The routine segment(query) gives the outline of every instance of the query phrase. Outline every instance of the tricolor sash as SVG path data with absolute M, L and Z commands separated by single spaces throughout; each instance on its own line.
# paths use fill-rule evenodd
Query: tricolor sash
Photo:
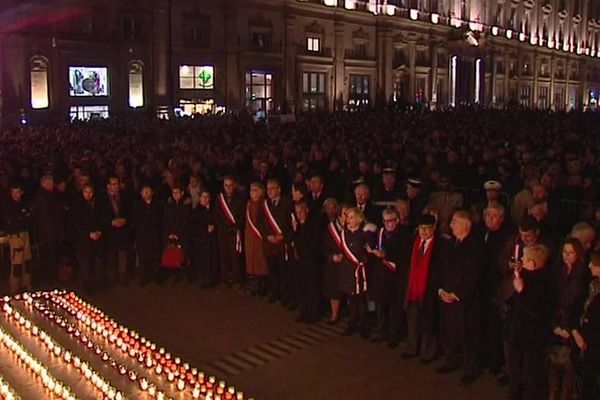
M 246 210 L 246 218 L 248 225 L 250 229 L 256 236 L 257 237 L 262 240 L 262 235 L 252 220 L 250 215 L 249 208 L 247 205 Z
M 283 232 L 273 215 L 268 205 L 268 199 L 265 199 L 263 203 L 263 207 L 267 221 L 269 225 L 276 235 L 283 235 Z M 289 256 L 288 251 L 287 243 L 284 243 L 284 255 L 285 261 L 288 261 Z
M 333 240 L 340 249 L 342 248 L 341 239 L 339 234 L 333 222 L 330 222 L 327 226 L 329 233 L 331 236 Z
M 268 222 L 272 230 L 278 235 L 282 235 L 284 233 L 283 232 L 278 224 L 271 211 L 268 205 L 268 200 L 265 199 L 263 203 L 263 208 Z
M 393 272 L 396 272 L 396 264 L 390 261 L 388 261 L 385 257 L 380 259 L 384 266 Z M 381 228 L 379 231 L 378 236 L 378 247 L 380 250 L 384 250 L 383 242 L 384 238 L 384 233 L 385 229 Z
M 223 193 L 218 193 L 217 200 L 223 213 L 232 225 L 236 225 L 236 221 L 234 216 L 225 199 Z M 236 251 L 241 254 L 242 250 L 241 235 L 239 229 L 236 232 Z
M 345 236 L 345 232 L 346 231 L 342 230 L 341 235 L 341 248 L 345 256 L 355 267 L 356 295 L 367 290 L 367 284 L 365 266 L 352 252 L 346 242 Z

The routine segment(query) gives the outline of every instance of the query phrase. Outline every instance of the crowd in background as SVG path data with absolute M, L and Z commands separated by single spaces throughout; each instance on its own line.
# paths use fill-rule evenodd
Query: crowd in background
M 419 357 L 426 365 L 441 357 L 440 374 L 463 368 L 462 386 L 471 384 L 485 369 L 496 375 L 499 384 L 508 384 L 510 399 L 600 399 L 600 251 L 596 249 L 596 234 L 600 226 L 600 116 L 594 113 L 553 113 L 544 111 L 467 109 L 443 112 L 405 112 L 385 109 L 327 114 L 304 114 L 291 123 L 257 122 L 241 114 L 170 120 L 127 119 L 0 129 L 0 246 L 8 263 L 2 271 L 11 292 L 53 286 L 73 268 L 83 289 L 89 293 L 116 285 L 167 283 L 181 280 L 264 297 L 296 311 L 298 322 L 315 323 L 325 314 L 332 325 L 347 311 L 349 320 L 345 335 L 357 334 L 375 343 L 385 341 L 392 350 L 403 342 L 402 358 Z M 367 321 L 369 304 L 374 306 L 374 321 Z

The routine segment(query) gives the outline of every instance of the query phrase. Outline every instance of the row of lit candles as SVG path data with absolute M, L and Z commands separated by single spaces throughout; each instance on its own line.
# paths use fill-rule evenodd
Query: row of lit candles
M 16 339 L 0 326 L 0 342 L 19 360 L 23 363 L 25 367 L 31 371 L 34 376 L 40 381 L 47 392 L 63 400 L 76 400 L 77 398 L 69 387 L 53 376 L 47 368 L 35 357 L 26 350 Z
M 9 382 L 0 374 L 0 399 L 5 400 L 21 400 L 21 398 L 17 393 L 11 386 Z
M 165 393 L 157 389 L 157 384 L 144 377 L 139 378 L 136 372 L 128 368 L 123 364 L 119 364 L 116 360 L 112 358 L 104 348 L 96 343 L 77 328 L 66 320 L 50 310 L 37 301 L 32 301 L 33 307 L 50 322 L 60 328 L 64 329 L 74 340 L 78 341 L 82 344 L 91 352 L 96 355 L 105 363 L 116 369 L 119 374 L 126 377 L 133 382 L 137 382 L 141 390 L 148 392 L 151 396 L 161 400 L 166 398 Z M 185 387 L 185 382 L 181 386 L 178 381 L 178 389 L 182 391 Z
M 180 357 L 173 357 L 162 348 L 157 350 L 157 346 L 126 327 L 117 323 L 97 308 L 86 302 L 73 293 L 54 291 L 53 292 L 37 293 L 32 296 L 36 298 L 42 298 L 50 301 L 54 305 L 80 321 L 85 328 L 101 336 L 127 356 L 137 361 L 146 369 L 159 375 L 164 374 L 169 382 L 176 382 L 176 388 L 183 392 L 188 385 L 193 398 L 216 398 L 243 400 L 244 396 L 243 392 L 236 392 L 234 387 L 226 387 L 224 380 L 216 384 L 216 378 L 212 376 L 205 380 L 204 374 L 186 363 L 182 363 Z M 143 391 L 153 387 L 145 378 L 140 378 L 139 383 Z M 28 304 L 33 302 L 33 298 L 25 296 Z
M 65 349 L 60 345 L 45 331 L 28 319 L 17 310 L 14 310 L 8 302 L 3 305 L 3 310 L 7 316 L 19 326 L 38 340 L 51 356 L 57 357 L 66 363 L 71 365 L 80 372 L 81 375 L 102 393 L 105 399 L 114 400 L 124 400 L 125 398 L 122 392 L 116 389 L 109 381 L 104 378 L 85 361 L 71 352 Z

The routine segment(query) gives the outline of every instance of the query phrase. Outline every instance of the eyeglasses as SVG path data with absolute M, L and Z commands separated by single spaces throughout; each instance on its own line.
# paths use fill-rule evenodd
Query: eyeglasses
M 397 218 L 392 218 L 394 219 L 384 219 L 383 222 L 385 223 L 389 223 L 394 222 L 398 220 Z

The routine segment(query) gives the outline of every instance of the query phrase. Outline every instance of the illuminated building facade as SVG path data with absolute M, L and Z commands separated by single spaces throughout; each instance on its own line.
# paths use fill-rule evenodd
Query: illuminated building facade
M 134 111 L 185 114 L 220 110 L 285 111 L 304 109 L 336 109 L 398 101 L 421 104 L 434 108 L 472 104 L 501 107 L 510 103 L 559 110 L 595 108 L 600 87 L 600 1 L 590 0 L 221 0 L 83 1 L 53 2 L 51 6 L 28 6 L 26 1 L 7 0 L 0 16 L 0 108 L 5 115 L 22 113 L 32 118 L 87 117 Z

